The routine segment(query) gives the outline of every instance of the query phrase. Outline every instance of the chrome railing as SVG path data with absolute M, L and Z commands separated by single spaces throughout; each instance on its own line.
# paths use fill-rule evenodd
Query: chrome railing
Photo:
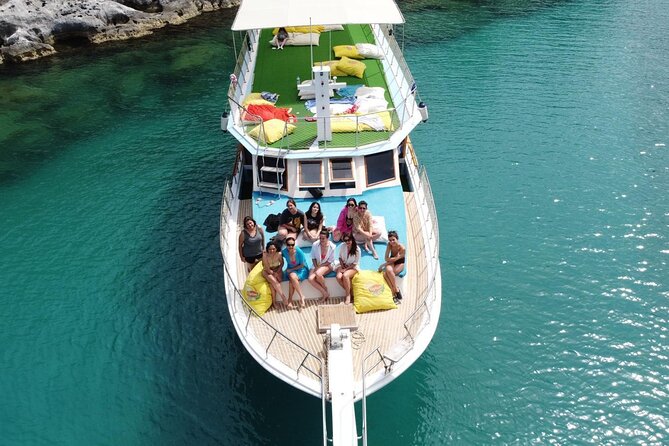
M 242 174 L 237 174 L 230 180 L 226 180 L 221 204 L 220 223 L 220 234 L 223 259 L 224 280 L 226 281 L 226 293 L 231 290 L 233 295 L 225 297 L 233 300 L 233 308 L 236 313 L 240 302 L 246 315 L 245 331 L 248 335 L 248 327 L 253 317 L 271 333 L 271 338 L 265 347 L 265 354 L 267 358 L 270 349 L 277 339 L 282 339 L 304 355 L 300 363 L 296 368 L 274 356 L 280 362 L 296 372 L 296 378 L 299 378 L 300 371 L 304 369 L 316 377 L 320 382 L 321 391 L 323 446 L 327 446 L 328 442 L 326 411 L 326 385 L 324 377 L 325 364 L 323 360 L 316 355 L 295 342 L 259 315 L 244 299 L 232 276 L 226 261 L 226 253 L 230 252 L 229 244 L 230 240 L 227 236 L 232 233 L 230 226 L 235 223 L 232 219 L 232 202 L 234 195 L 233 189 L 234 183 L 238 182 Z M 319 371 L 316 371 L 306 362 L 310 360 L 319 366 Z M 232 261 L 236 261 L 237 256 L 231 256 Z M 242 158 L 237 159 L 236 163 L 242 163 Z M 256 340 L 261 343 L 260 337 L 255 336 Z M 234 319 L 234 314 L 230 316 Z
M 235 110 L 231 115 L 236 125 L 250 138 L 255 141 L 256 149 L 294 150 L 311 148 L 316 142 L 319 122 L 327 118 L 311 117 L 296 117 L 283 123 L 283 129 L 279 130 L 279 138 L 275 140 L 267 135 L 266 125 L 259 126 L 263 121 L 262 117 L 252 113 L 235 99 L 229 97 L 231 108 Z M 319 148 L 353 148 L 357 149 L 370 144 L 388 141 L 391 137 L 393 132 L 400 128 L 402 122 L 395 107 L 383 111 L 363 114 L 339 114 L 330 116 L 330 124 L 333 129 L 331 141 L 317 143 Z
M 405 321 L 404 325 L 407 335 L 411 340 L 412 348 L 416 337 L 429 322 L 431 316 L 430 309 L 434 301 L 438 298 L 435 287 L 438 279 L 440 280 L 440 269 L 431 268 L 430 265 L 435 265 L 439 258 L 439 233 L 437 215 L 432 192 L 424 165 L 417 166 L 413 161 L 407 164 L 407 168 L 414 171 L 413 178 L 419 180 L 414 186 L 413 200 L 421 200 L 417 205 L 418 212 L 410 218 L 419 220 L 414 224 L 419 224 L 426 233 L 427 240 L 420 249 L 422 255 L 429 259 L 424 268 L 429 276 L 425 281 L 421 280 L 420 283 L 424 285 L 422 291 L 419 290 L 420 299 L 415 309 Z M 411 156 L 415 157 L 412 151 Z M 408 353 L 409 349 L 404 354 Z
M 436 298 L 440 298 L 437 294 L 435 289 L 440 269 L 432 269 L 432 274 L 427 281 L 419 281 L 426 285 L 417 293 L 421 297 L 416 308 L 406 320 L 403 325 L 411 342 L 410 347 L 399 357 L 389 358 L 377 348 L 370 352 L 362 361 L 362 434 L 363 446 L 367 446 L 367 434 L 368 430 L 366 412 L 366 377 L 382 364 L 387 374 L 395 363 L 400 360 L 414 348 L 416 336 L 429 324 L 431 315 L 430 309 Z M 428 178 L 424 166 L 418 164 L 412 148 L 407 153 L 407 168 L 413 171 L 412 179 L 417 179 L 418 183 L 413 189 L 422 191 L 421 198 L 423 206 L 417 206 L 418 212 L 410 216 L 411 224 L 417 224 L 424 228 L 427 223 L 428 237 L 428 243 L 422 243 L 418 255 L 426 254 L 433 261 L 439 257 L 439 238 L 438 223 L 436 217 L 436 209 Z M 378 355 L 378 359 L 370 367 L 366 367 L 367 360 L 374 355 Z M 427 265 L 428 275 L 431 269 Z M 426 209 L 428 216 L 424 215 Z M 412 195 L 416 199 L 416 193 Z
M 403 352 L 399 357 L 390 358 L 384 355 L 384 366 L 387 371 L 391 369 L 393 364 L 408 354 L 414 347 L 416 338 L 429 323 L 432 316 L 431 309 L 435 299 L 440 298 L 437 294 L 436 285 L 440 275 L 440 270 L 433 267 L 439 259 L 439 231 L 436 210 L 430 184 L 424 166 L 418 164 L 414 152 L 410 150 L 406 152 L 407 168 L 412 172 L 411 176 L 414 181 L 414 193 L 411 199 L 417 200 L 416 205 L 418 212 L 409 215 L 409 224 L 413 227 L 421 227 L 428 239 L 416 247 L 416 256 L 424 256 L 427 260 L 422 269 L 418 271 L 418 277 L 427 275 L 426 280 L 418 280 L 416 295 L 419 296 L 415 310 L 405 320 L 403 324 L 410 347 Z M 377 362 L 373 367 L 366 369 L 363 363 L 363 374 L 369 374 L 375 370 L 379 363 Z M 365 379 L 363 375 L 363 394 Z
M 246 314 L 246 319 L 245 328 L 248 332 L 248 327 L 252 316 L 256 316 L 272 334 L 271 339 L 265 347 L 265 355 L 268 355 L 269 350 L 277 337 L 282 338 L 304 353 L 304 357 L 300 365 L 295 371 L 299 374 L 302 368 L 306 369 L 318 378 L 322 380 L 323 361 L 316 355 L 295 342 L 259 315 L 249 304 L 244 297 L 233 279 L 228 265 L 224 261 L 223 268 L 230 287 L 225 289 L 231 289 L 234 295 L 227 297 L 233 299 L 233 308 L 238 311 L 238 304 L 241 303 Z M 229 251 L 228 239 L 225 234 L 230 234 L 230 225 L 234 223 L 231 214 L 230 200 L 232 199 L 232 190 L 230 186 L 230 182 L 226 181 L 225 188 L 221 205 L 221 224 L 220 228 L 221 245 L 225 251 Z M 308 358 L 314 358 L 321 366 L 321 374 L 310 369 L 305 363 Z M 238 259 L 233 255 L 234 262 Z M 259 342 L 261 340 L 256 337 Z
M 402 105 L 397 107 L 403 121 L 413 116 L 417 109 L 415 100 L 416 88 L 415 82 L 397 42 L 394 37 L 390 32 L 391 27 L 388 25 L 375 25 L 370 28 L 378 45 L 384 53 L 383 63 L 387 65 L 385 72 L 386 74 L 386 82 L 391 92 L 395 92 L 395 96 L 392 98 L 394 103 Z
M 388 42 L 388 49 L 396 61 L 395 67 L 397 71 L 393 71 L 393 75 L 397 76 L 397 73 L 401 72 L 404 79 L 411 92 L 415 87 L 415 81 L 406 61 L 404 57 L 403 52 L 394 36 L 390 34 L 390 29 L 392 29 L 392 25 L 384 25 L 374 29 L 377 42 L 379 41 L 378 34 L 376 33 L 381 33 L 386 41 Z
M 397 42 L 387 26 L 372 25 L 366 32 L 374 37 L 384 54 L 385 76 L 393 107 L 383 112 L 372 113 L 365 115 L 346 115 L 341 118 L 352 121 L 350 131 L 334 134 L 331 142 L 318 144 L 323 148 L 357 148 L 373 143 L 387 141 L 393 132 L 399 130 L 417 112 L 416 101 L 414 95 L 416 91 L 414 80 L 404 58 Z M 236 82 L 231 82 L 228 93 L 231 116 L 235 123 L 247 136 L 252 124 L 259 124 L 262 120 L 250 114 L 242 105 L 244 92 L 248 91 L 248 83 L 251 79 L 252 54 L 248 48 L 258 46 L 259 32 L 250 31 L 244 34 L 234 72 Z M 318 118 L 306 118 L 300 117 L 292 125 L 298 124 L 300 128 L 295 133 L 303 136 L 288 136 L 288 122 L 285 126 L 283 137 L 271 144 L 266 144 L 265 134 L 256 139 L 258 148 L 304 149 L 312 147 L 316 139 Z M 391 113 L 392 127 L 384 130 L 391 132 L 384 138 L 372 138 L 361 135 L 372 133 L 375 128 L 365 127 L 365 121 L 381 117 L 383 113 Z M 264 134 L 264 126 L 259 131 Z M 332 117 L 333 121 L 340 117 Z

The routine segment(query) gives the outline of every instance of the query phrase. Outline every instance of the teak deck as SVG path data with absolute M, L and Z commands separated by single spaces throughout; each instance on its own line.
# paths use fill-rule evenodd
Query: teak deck
M 419 215 L 414 194 L 410 192 L 404 192 L 405 211 L 407 222 L 407 239 L 405 243 L 408 269 L 402 285 L 403 300 L 397 309 L 359 314 L 353 314 L 357 328 L 352 334 L 354 375 L 358 381 L 362 378 L 362 363 L 365 357 L 376 349 L 389 360 L 398 361 L 411 345 L 411 335 L 417 332 L 425 316 L 424 311 L 418 311 L 412 318 L 408 320 L 419 306 L 427 288 L 427 268 L 421 222 L 416 221 Z M 301 311 L 288 309 L 281 305 L 272 308 L 262 317 L 270 324 L 291 340 L 321 359 L 326 360 L 326 351 L 324 346 L 325 334 L 319 332 L 318 300 L 309 298 L 306 302 L 306 308 Z M 251 317 L 248 328 L 260 341 L 263 345 L 269 345 L 268 353 L 296 371 L 305 359 L 305 353 L 281 337 L 274 337 L 274 331 L 256 317 Z M 243 200 L 240 204 L 238 228 L 242 227 L 242 217 L 252 213 L 251 200 Z M 366 371 L 376 370 L 384 367 L 379 355 L 373 355 L 365 367 Z M 243 284 L 245 280 L 245 266 L 238 257 L 239 284 Z M 317 373 L 321 372 L 319 362 L 306 360 L 306 365 Z M 343 300 L 343 296 L 334 296 L 330 298 L 330 304 L 338 304 Z M 305 282 L 303 286 L 307 287 L 312 286 Z M 327 370 L 324 374 L 327 383 Z

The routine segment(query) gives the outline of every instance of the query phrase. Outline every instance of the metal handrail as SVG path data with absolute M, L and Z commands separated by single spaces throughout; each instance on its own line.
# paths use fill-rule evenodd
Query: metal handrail
M 393 35 L 390 35 L 388 31 L 391 25 L 387 25 L 385 26 L 380 26 L 379 29 L 388 43 L 390 50 L 397 61 L 399 70 L 400 69 L 404 77 L 407 82 L 410 89 L 415 83 L 413 76 L 404 57 L 403 52 L 400 48 L 399 45 Z
M 430 231 L 427 235 L 431 242 L 423 245 L 428 247 L 429 251 L 427 254 L 433 258 L 439 258 L 439 238 L 438 223 L 436 217 L 436 210 L 431 189 L 424 166 L 419 164 L 417 168 L 414 163 L 415 157 L 411 163 L 407 163 L 407 168 L 413 170 L 418 179 L 419 184 L 416 190 L 422 190 L 423 203 L 427 208 L 428 215 L 420 215 L 421 211 L 424 207 L 418 206 L 419 212 L 414 216 L 423 223 L 423 227 Z M 431 316 L 430 307 L 433 302 L 437 298 L 435 290 L 437 278 L 437 272 L 435 269 L 426 282 L 425 292 L 420 293 L 421 298 L 413 312 L 405 319 L 403 325 L 407 335 L 411 341 L 411 347 L 404 352 L 399 358 L 394 358 L 389 365 L 384 364 L 387 370 L 396 362 L 407 354 L 413 349 L 415 342 L 415 338 L 428 324 Z M 414 334 L 411 329 L 411 323 L 419 312 L 425 312 L 428 318 L 426 322 L 420 325 L 418 330 Z M 379 364 L 377 363 L 369 371 L 364 373 L 369 373 Z M 365 391 L 364 375 L 363 377 L 363 395 Z M 386 360 L 391 358 L 384 357 Z
M 320 380 L 323 379 L 322 374 L 314 371 L 305 364 L 306 359 L 310 357 L 316 360 L 323 368 L 323 360 L 295 342 L 259 315 L 256 311 L 243 297 L 239 289 L 233 286 L 235 297 L 239 299 L 248 311 L 246 328 L 248 332 L 248 325 L 252 317 L 255 316 L 274 332 L 272 339 L 265 350 L 266 358 L 269 354 L 269 350 L 276 337 L 279 336 L 303 352 L 305 356 L 301 363 L 295 370 L 298 377 L 301 369 L 303 368 L 311 373 Z M 224 269 L 229 279 L 232 280 L 228 269 L 224 264 Z
M 387 27 L 372 25 L 369 32 L 374 35 L 377 42 L 384 40 L 388 43 L 380 46 L 386 57 L 386 61 L 390 64 L 390 76 L 386 76 L 388 82 L 394 82 L 397 88 L 391 89 L 390 94 L 395 91 L 392 99 L 394 107 L 386 110 L 392 114 L 392 123 L 391 134 L 401 129 L 408 120 L 412 118 L 417 109 L 414 96 L 415 90 L 415 84 L 413 78 L 395 38 L 388 31 Z M 237 78 L 237 82 L 231 83 L 228 92 L 232 117 L 235 123 L 246 131 L 242 117 L 243 111 L 249 116 L 248 111 L 240 105 L 242 92 L 246 90 L 247 77 L 250 72 L 251 55 L 249 51 L 249 47 L 257 44 L 258 35 L 256 31 L 245 32 L 237 59 L 234 73 Z M 308 118 L 314 128 L 314 139 L 307 138 L 308 143 L 301 142 L 291 147 L 286 139 L 287 132 L 285 127 L 283 136 L 278 145 L 281 149 L 303 149 L 311 147 L 316 139 L 316 118 Z M 355 120 L 355 131 L 350 133 L 354 142 L 343 147 L 348 147 L 360 148 L 359 139 L 360 132 L 359 127 L 362 115 L 350 115 L 343 118 Z M 274 148 L 256 141 L 258 148 Z M 325 143 L 324 146 L 339 147 L 339 144 Z M 249 122 L 257 124 L 261 121 L 254 119 Z M 306 121 L 307 118 L 299 118 L 295 121 Z M 338 138 L 348 134 L 337 133 Z M 381 113 L 369 113 L 367 116 Z M 262 126 L 259 131 L 265 131 Z M 384 140 L 376 141 L 387 141 L 390 136 Z M 265 141 L 264 136 L 260 141 Z
M 421 221 L 430 223 L 427 228 L 430 232 L 427 236 L 432 240 L 427 245 L 430 250 L 429 253 L 433 259 L 439 257 L 439 237 L 438 222 L 436 218 L 436 210 L 430 184 L 424 166 L 420 165 L 418 172 L 419 187 L 416 190 L 423 190 L 423 204 L 427 206 L 428 218 L 422 216 Z M 419 311 L 427 311 L 428 318 L 431 317 L 430 308 L 429 304 L 433 302 L 437 297 L 434 291 L 437 278 L 437 273 L 436 269 L 428 280 L 426 290 L 422 295 L 422 299 L 418 304 L 416 308 L 403 323 L 408 336 L 412 339 L 412 349 L 415 335 L 412 335 L 409 325 Z M 428 324 L 423 324 L 416 334 L 416 336 Z M 423 207 L 419 207 L 419 213 L 421 208 Z M 431 297 L 430 302 L 427 301 Z M 405 354 L 411 350 L 410 348 Z
M 244 33 L 244 36 L 242 40 L 241 47 L 237 57 L 235 67 L 233 73 L 237 77 L 237 82 L 231 82 L 228 91 L 228 97 L 234 97 L 237 92 L 237 87 L 242 84 L 245 79 L 245 72 L 242 70 L 246 63 L 246 56 L 248 52 L 248 42 L 250 39 L 248 33 Z
M 378 347 L 370 352 L 362 361 L 362 434 L 363 446 L 367 446 L 366 392 L 366 376 L 374 370 L 382 362 L 387 373 L 391 369 L 394 363 L 400 360 L 414 348 L 415 342 L 415 335 L 419 334 L 428 324 L 431 316 L 430 305 L 437 298 L 435 290 L 437 275 L 435 270 L 432 277 L 428 280 L 428 284 L 420 302 L 416 308 L 405 321 L 403 325 L 411 341 L 411 347 L 404 352 L 399 358 L 391 359 L 382 354 Z M 438 224 L 436 218 L 436 210 L 431 189 L 424 166 L 418 164 L 412 150 L 410 152 L 411 162 L 407 164 L 408 168 L 414 170 L 420 184 L 419 190 L 424 190 L 423 203 L 427 205 L 429 218 L 416 215 L 424 222 L 430 222 L 429 227 L 431 231 L 430 238 L 435 238 L 434 243 L 427 244 L 431 249 L 430 254 L 438 259 L 439 249 Z M 413 336 L 409 326 L 411 321 L 420 311 L 427 312 L 428 320 L 420 326 L 418 331 Z M 365 365 L 369 357 L 377 353 L 381 358 L 367 370 Z
M 323 446 L 327 446 L 327 441 L 326 398 L 324 374 L 325 364 L 323 360 L 291 339 L 271 324 L 256 312 L 243 297 L 239 289 L 235 284 L 225 260 L 225 255 L 223 258 L 223 267 L 225 278 L 232 289 L 234 294 L 233 299 L 233 306 L 236 310 L 238 302 L 242 303 L 247 313 L 246 330 L 248 330 L 249 323 L 252 316 L 256 316 L 264 325 L 274 332 L 272 338 L 265 351 L 265 355 L 268 355 L 269 349 L 277 336 L 279 336 L 306 354 L 295 371 L 298 378 L 301 371 L 303 368 L 315 376 L 321 383 L 322 414 Z M 230 205 L 230 201 L 233 195 L 230 180 L 226 179 L 221 205 L 220 224 L 220 232 L 221 244 L 227 251 L 229 239 L 226 236 L 230 224 L 229 219 L 232 209 Z M 308 358 L 313 358 L 320 366 L 320 373 L 315 372 L 309 366 L 305 364 Z
M 249 136 L 249 132 L 257 127 L 264 120 L 258 115 L 254 114 L 232 97 L 228 96 L 231 107 L 235 112 L 231 114 L 237 126 L 241 127 L 244 132 L 254 142 L 256 150 L 263 149 L 285 150 L 294 149 L 309 149 L 317 139 L 317 121 L 327 118 L 311 117 L 296 117 L 284 123 L 283 135 L 281 139 L 272 143 L 274 146 L 265 143 L 265 127 L 261 125 L 258 129 L 259 134 L 257 138 Z M 359 137 L 360 133 L 375 133 L 369 130 L 360 130 L 362 125 L 368 125 L 369 119 L 381 120 L 385 127 L 388 117 L 390 121 L 390 129 L 385 131 L 390 132 L 387 137 L 375 142 L 388 141 L 393 133 L 399 130 L 404 123 L 400 119 L 396 108 L 389 108 L 382 111 L 363 114 L 338 114 L 330 117 L 331 122 L 352 122 L 348 123 L 356 130 L 351 132 L 339 133 L 332 133 L 342 139 L 347 136 L 354 140 L 352 144 L 346 145 L 327 143 L 331 148 L 342 147 L 357 149 L 361 148 Z M 306 141 L 291 145 L 288 125 L 313 126 L 313 134 L 308 137 Z M 383 114 L 388 114 L 385 119 Z

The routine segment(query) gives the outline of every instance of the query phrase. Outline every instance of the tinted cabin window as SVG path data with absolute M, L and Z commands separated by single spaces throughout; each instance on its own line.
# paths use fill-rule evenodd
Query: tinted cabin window
M 331 172 L 330 181 L 333 182 L 353 181 L 353 175 L 352 162 L 351 158 L 344 158 L 340 159 L 331 159 L 330 163 Z
M 393 151 L 387 151 L 381 153 L 365 156 L 365 164 L 367 175 L 367 184 L 368 186 L 395 179 L 396 175 L 394 161 L 394 155 Z
M 300 187 L 323 187 L 322 165 L 322 161 L 302 161 L 299 163 L 300 167 Z

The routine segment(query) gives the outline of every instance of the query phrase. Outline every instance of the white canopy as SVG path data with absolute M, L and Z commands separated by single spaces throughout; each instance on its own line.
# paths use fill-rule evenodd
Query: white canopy
M 347 24 L 391 24 L 404 23 L 403 16 L 394 0 L 242 0 L 232 27 L 234 31 L 254 29 L 260 29 L 290 26 Z

